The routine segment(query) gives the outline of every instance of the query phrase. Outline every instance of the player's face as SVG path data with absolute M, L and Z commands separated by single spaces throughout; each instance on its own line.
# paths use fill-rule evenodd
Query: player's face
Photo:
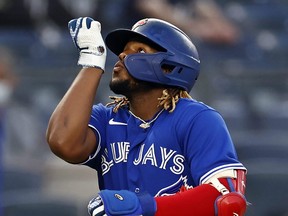
M 124 64 L 124 60 L 126 56 L 130 54 L 141 53 L 153 53 L 157 52 L 157 50 L 146 44 L 139 42 L 135 41 L 131 41 L 126 44 L 126 45 L 122 53 L 120 53 L 119 57 L 119 61 L 114 65 L 112 78 L 110 82 L 110 88 L 113 92 L 117 94 L 121 94 L 127 96 L 132 92 L 139 91 L 147 90 L 147 88 L 151 88 L 151 86 L 146 82 L 138 80 L 132 77 L 128 72 Z

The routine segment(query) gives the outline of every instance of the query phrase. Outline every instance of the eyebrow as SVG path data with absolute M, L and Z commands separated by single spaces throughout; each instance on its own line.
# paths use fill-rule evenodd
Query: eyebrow
M 166 49 L 157 44 L 152 41 L 151 41 L 148 39 L 140 37 L 133 37 L 135 38 L 131 38 L 128 42 L 134 41 L 137 42 L 142 43 L 149 46 L 150 47 L 158 51 L 166 51 Z

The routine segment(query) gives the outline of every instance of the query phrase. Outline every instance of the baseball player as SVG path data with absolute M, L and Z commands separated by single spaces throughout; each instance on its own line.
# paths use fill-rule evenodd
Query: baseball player
M 118 29 L 108 34 L 104 42 L 100 33 L 101 29 L 100 23 L 91 18 L 83 17 L 69 21 L 68 27 L 73 40 L 80 53 L 78 63 L 82 68 L 69 89 L 53 113 L 49 122 L 47 132 L 47 140 L 52 151 L 61 158 L 70 163 L 87 165 L 97 171 L 100 190 L 99 194 L 88 203 L 88 210 L 91 215 L 193 215 L 243 216 L 246 210 L 245 189 L 245 167 L 239 162 L 229 133 L 222 117 L 216 110 L 191 98 L 189 94 L 199 74 L 200 61 L 196 48 L 186 34 L 174 25 L 159 19 L 149 18 L 138 21 L 131 29 Z M 98 88 L 101 77 L 105 70 L 106 54 L 106 46 L 119 57 L 114 67 L 110 86 L 111 90 L 121 97 L 112 97 L 113 101 L 106 106 L 102 104 L 93 105 L 94 97 L 102 90 Z

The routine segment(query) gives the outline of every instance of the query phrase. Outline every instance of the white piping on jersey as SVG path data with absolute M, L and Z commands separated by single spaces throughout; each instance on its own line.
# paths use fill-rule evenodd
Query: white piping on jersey
M 232 169 L 228 169 L 226 170 L 222 170 L 215 174 L 211 176 L 210 174 L 210 178 L 207 179 L 206 177 L 206 181 L 201 183 L 204 184 L 209 184 L 211 181 L 211 179 L 218 178 L 216 179 L 221 178 L 237 178 L 237 174 L 236 170 Z
M 93 155 L 91 154 L 87 160 L 79 164 L 81 165 L 86 163 L 96 157 L 96 156 L 99 152 L 101 148 L 101 137 L 100 133 L 93 125 L 89 124 L 87 125 L 97 132 L 99 138 L 97 148 L 94 154 Z
M 157 120 L 157 119 L 164 110 L 164 107 L 162 110 L 158 112 L 158 113 L 151 121 L 147 122 L 142 119 L 141 118 L 137 116 L 129 110 L 129 113 L 136 118 L 142 122 L 139 126 L 140 127 L 144 129 L 145 129 L 149 128 L 152 123 Z
M 238 170 L 236 169 L 246 170 L 246 169 L 243 165 L 242 163 L 237 163 L 233 164 L 227 164 L 220 166 L 217 167 L 209 171 L 202 176 L 199 181 L 199 184 L 202 184 L 208 180 L 209 178 L 218 173 L 228 169 L 233 169 Z

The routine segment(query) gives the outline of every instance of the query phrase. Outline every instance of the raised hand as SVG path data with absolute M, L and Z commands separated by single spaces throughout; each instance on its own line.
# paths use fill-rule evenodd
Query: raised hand
M 96 21 L 89 17 L 83 17 L 85 18 L 80 17 L 80 18 L 69 21 L 68 26 L 72 39 L 75 45 L 79 51 L 79 56 L 78 65 L 85 67 L 96 67 L 101 68 L 104 72 L 105 66 L 107 53 L 105 44 L 101 34 L 101 24 L 97 21 Z

